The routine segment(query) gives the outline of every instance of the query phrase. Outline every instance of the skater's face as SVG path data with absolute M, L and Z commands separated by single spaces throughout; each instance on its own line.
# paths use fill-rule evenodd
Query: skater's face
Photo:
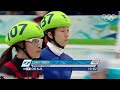
M 64 47 L 65 46 L 68 44 L 69 31 L 69 27 L 65 27 L 67 26 L 63 27 L 60 27 L 55 30 L 55 39 L 58 44 Z

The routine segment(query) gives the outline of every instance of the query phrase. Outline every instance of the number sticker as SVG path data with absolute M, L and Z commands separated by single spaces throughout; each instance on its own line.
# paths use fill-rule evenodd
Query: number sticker
M 27 24 L 20 24 L 17 26 L 21 26 L 22 25 L 22 28 L 19 35 L 23 35 L 22 34 L 25 29 L 27 25 Z
M 66 16 L 62 14 L 61 17 L 62 15 L 65 19 L 66 17 Z
M 28 24 L 20 24 L 17 26 L 14 26 L 11 30 L 9 34 L 8 32 L 8 39 L 10 42 L 10 37 L 13 38 L 17 35 L 18 31 L 18 26 L 23 26 L 22 27 L 20 31 L 19 35 L 22 35 L 24 30 L 25 30 L 25 29 L 27 25 Z M 14 29 L 14 33 L 13 35 L 13 31 Z
M 10 32 L 10 34 L 12 38 L 16 36 L 17 32 L 17 26 L 15 26 L 11 29 L 13 30 Z M 12 32 L 14 30 L 14 35 Z M 13 28 L 14 28 L 15 29 L 13 29 Z
M 46 15 L 49 16 L 47 24 L 50 24 L 52 18 L 54 14 L 50 14 Z M 41 22 L 42 22 L 42 25 L 40 26 L 41 28 L 45 26 L 46 24 L 46 18 L 45 16 Z
M 48 20 L 48 24 L 50 24 L 50 22 L 54 14 L 49 14 L 46 16 L 50 16 Z

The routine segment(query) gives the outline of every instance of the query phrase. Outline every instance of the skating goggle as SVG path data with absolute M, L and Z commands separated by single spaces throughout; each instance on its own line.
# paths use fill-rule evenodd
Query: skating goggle
M 41 44 L 42 46 L 43 40 L 44 39 L 35 38 L 31 38 L 33 39 L 24 40 L 27 41 L 28 41 L 32 43 L 33 44 Z

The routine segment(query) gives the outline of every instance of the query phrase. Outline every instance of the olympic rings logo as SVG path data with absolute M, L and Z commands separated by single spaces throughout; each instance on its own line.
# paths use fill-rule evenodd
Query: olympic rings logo
M 114 14 L 110 15 L 112 14 L 103 14 L 102 17 L 103 20 L 108 21 L 114 21 L 112 20 L 116 19 L 116 15 Z

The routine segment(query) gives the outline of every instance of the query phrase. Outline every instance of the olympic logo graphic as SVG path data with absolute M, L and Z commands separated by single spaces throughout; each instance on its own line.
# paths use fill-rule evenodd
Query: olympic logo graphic
M 103 20 L 108 21 L 114 21 L 112 20 L 116 19 L 116 15 L 114 14 L 103 14 L 102 17 Z

